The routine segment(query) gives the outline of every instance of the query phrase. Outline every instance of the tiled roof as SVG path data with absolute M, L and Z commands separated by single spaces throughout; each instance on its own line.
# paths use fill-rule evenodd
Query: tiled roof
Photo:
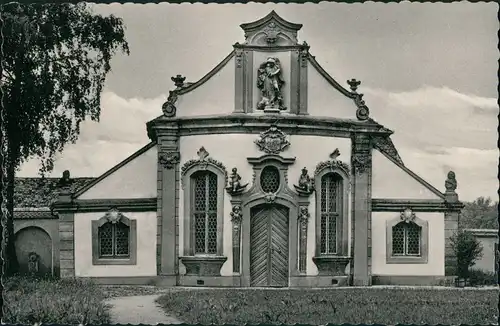
M 59 191 L 61 188 L 59 185 L 60 178 L 41 178 L 31 177 L 25 178 L 21 177 L 15 179 L 14 200 L 14 205 L 16 209 L 25 208 L 32 208 L 49 207 L 58 197 Z M 88 183 L 94 180 L 96 178 L 71 178 L 71 192 L 74 192 Z
M 21 208 L 21 210 L 15 209 L 14 212 L 14 219 L 57 219 L 58 217 L 52 214 L 50 210 L 37 211 L 29 210 L 25 210 Z

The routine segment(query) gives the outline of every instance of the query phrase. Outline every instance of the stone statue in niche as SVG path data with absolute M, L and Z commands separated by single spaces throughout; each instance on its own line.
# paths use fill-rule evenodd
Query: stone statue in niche
M 307 195 L 312 193 L 314 189 L 313 185 L 314 187 L 313 181 L 310 177 L 308 173 L 308 171 L 306 167 L 304 167 L 301 174 L 299 178 L 298 185 L 294 185 L 295 188 L 299 194 L 303 194 Z
M 33 252 L 30 252 L 28 256 L 28 271 L 30 275 L 34 275 L 38 273 L 39 269 L 38 264 L 39 257 L 37 253 Z
M 445 182 L 445 184 L 446 192 L 450 193 L 455 192 L 455 191 L 457 187 L 457 182 L 455 174 L 453 171 L 449 171 L 448 176 L 447 174 L 447 179 Z
M 281 74 L 281 65 L 278 58 L 269 57 L 265 62 L 261 64 L 258 70 L 258 75 L 257 86 L 261 92 L 262 98 L 258 104 L 257 109 L 271 112 L 276 111 L 285 110 L 282 94 L 282 87 L 285 83 Z
M 229 185 L 226 189 L 230 195 L 237 195 L 244 191 L 245 187 L 246 188 L 248 184 L 249 183 L 242 185 L 241 181 L 241 177 L 237 172 L 237 168 L 233 168 L 230 177 Z

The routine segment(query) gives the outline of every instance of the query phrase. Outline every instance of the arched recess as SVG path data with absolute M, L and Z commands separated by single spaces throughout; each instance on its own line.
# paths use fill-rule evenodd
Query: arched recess
M 199 159 L 187 161 L 181 169 L 181 183 L 183 191 L 184 204 L 184 214 L 183 218 L 184 228 L 183 236 L 184 254 L 180 259 L 186 268 L 186 275 L 205 275 L 209 276 L 220 275 L 220 269 L 227 259 L 223 254 L 223 238 L 224 200 L 225 190 L 227 183 L 227 171 L 223 164 L 209 157 L 207 152 L 203 147 L 198 151 Z
M 19 230 L 15 234 L 15 249 L 21 273 L 28 273 L 28 257 L 31 252 L 35 252 L 38 256 L 38 270 L 39 274 L 53 274 L 53 247 L 52 240 L 48 232 L 42 228 L 37 226 L 28 226 Z
M 345 163 L 338 160 L 331 160 L 317 165 L 314 175 L 315 195 L 315 219 L 316 223 L 315 236 L 315 255 L 314 260 L 318 268 L 320 274 L 343 274 L 348 260 L 348 228 L 349 206 L 350 174 L 349 166 Z

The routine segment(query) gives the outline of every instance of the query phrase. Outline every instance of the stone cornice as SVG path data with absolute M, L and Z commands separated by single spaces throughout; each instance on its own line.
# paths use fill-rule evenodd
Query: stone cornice
M 290 135 L 315 135 L 320 136 L 349 138 L 352 133 L 365 133 L 375 135 L 386 136 L 392 134 L 392 132 L 376 122 L 370 121 L 360 121 L 327 117 L 317 117 L 298 115 L 281 115 L 277 116 L 273 115 L 232 113 L 224 115 L 210 116 L 184 117 L 178 117 L 171 119 L 161 117 L 153 120 L 147 123 L 148 135 L 151 139 L 155 140 L 158 135 L 166 131 L 171 132 L 176 130 L 180 136 L 189 135 L 222 134 L 239 133 L 258 134 L 268 129 L 271 124 L 275 124 L 282 131 Z
M 471 233 L 477 237 L 495 237 L 499 235 L 499 230 L 497 229 L 464 229 L 464 231 L 469 232 Z
M 268 52 L 280 52 L 295 51 L 299 51 L 309 47 L 299 44 L 295 45 L 279 46 L 270 46 L 252 45 L 236 43 L 232 46 L 236 49 L 249 50 Z
M 460 202 L 456 202 L 450 203 L 442 200 L 438 200 L 394 199 L 375 199 L 375 198 L 371 200 L 373 212 L 400 212 L 408 208 L 415 212 L 456 212 L 461 210 L 464 206 L 464 204 Z

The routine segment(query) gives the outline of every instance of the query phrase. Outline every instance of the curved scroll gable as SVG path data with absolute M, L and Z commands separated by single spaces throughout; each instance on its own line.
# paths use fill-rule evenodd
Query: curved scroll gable
M 211 168 L 216 170 L 223 174 L 224 178 L 224 189 L 228 184 L 228 174 L 225 165 L 221 162 L 210 157 L 208 157 L 209 153 L 202 146 L 198 152 L 199 158 L 197 159 L 188 160 L 181 168 L 182 183 L 182 187 L 184 190 L 184 177 L 187 173 L 193 169 L 202 170 L 208 170 Z
M 342 86 L 329 74 L 323 68 L 316 60 L 314 56 L 310 54 L 307 58 L 312 65 L 318 72 L 321 76 L 327 80 L 327 82 L 341 93 L 347 97 L 354 100 L 357 97 L 355 93 L 352 93 Z
M 209 72 L 199 80 L 197 82 L 191 83 L 183 83 L 183 86 L 175 90 L 175 94 L 178 96 L 183 95 L 191 91 L 192 91 L 202 85 L 219 72 L 222 68 L 226 66 L 229 61 L 235 56 L 235 52 L 234 49 L 231 53 L 216 66 Z

